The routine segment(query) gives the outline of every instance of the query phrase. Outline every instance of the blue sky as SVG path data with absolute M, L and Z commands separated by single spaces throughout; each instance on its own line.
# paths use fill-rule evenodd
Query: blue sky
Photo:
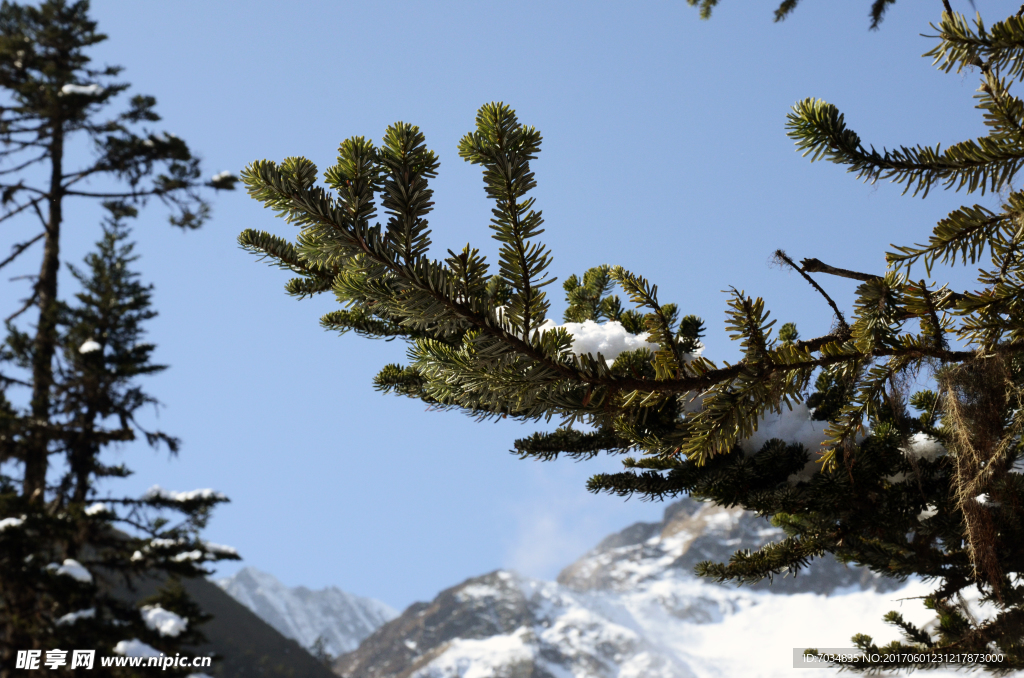
M 829 309 L 797 275 L 768 265 L 775 248 L 850 269 L 882 272 L 887 245 L 921 242 L 943 214 L 963 203 L 991 204 L 993 198 L 935 193 L 926 201 L 902 196 L 896 186 L 859 184 L 839 166 L 808 163 L 784 134 L 785 115 L 796 100 L 814 96 L 836 104 L 863 139 L 876 145 L 958 142 L 983 130 L 972 100 L 977 75 L 944 75 L 919 56 L 934 43 L 920 36 L 940 14 L 941 2 L 897 2 L 879 32 L 868 32 L 867 0 L 803 3 L 786 23 L 771 23 L 772 2 L 725 1 L 708 23 L 681 0 L 625 3 L 477 2 L 222 2 L 129 3 L 97 0 L 92 13 L 110 39 L 93 51 L 94 61 L 121 64 L 134 91 L 156 95 L 165 129 L 186 139 L 204 158 L 207 172 L 238 171 L 251 160 L 304 155 L 326 169 L 342 139 L 355 134 L 379 139 L 388 123 L 401 120 L 419 125 L 441 160 L 432 221 L 436 256 L 467 243 L 496 253 L 479 170 L 459 160 L 455 148 L 482 103 L 503 100 L 545 135 L 536 191 L 559 279 L 601 263 L 625 265 L 658 283 L 661 298 L 706 319 L 706 356 L 718 360 L 736 356 L 722 327 L 729 285 L 763 297 L 780 322 L 795 321 L 804 337 L 829 330 Z M 159 360 L 172 368 L 147 385 L 164 403 L 158 425 L 185 441 L 179 458 L 133 446 L 118 453 L 137 474 L 120 485 L 138 493 L 155 483 L 176 491 L 212 486 L 233 498 L 215 514 L 206 537 L 238 548 L 248 564 L 272 573 L 289 585 L 336 586 L 401 608 L 475 575 L 505 566 L 549 578 L 612 530 L 659 517 L 664 506 L 585 493 L 589 474 L 618 468 L 617 460 L 542 463 L 521 461 L 508 452 L 514 439 L 538 429 L 517 423 L 479 424 L 459 414 L 427 412 L 421 403 L 376 394 L 370 380 L 383 363 L 403 361 L 403 346 L 325 333 L 316 320 L 334 305 L 329 297 L 300 303 L 282 294 L 287 275 L 257 262 L 234 244 L 238 233 L 249 226 L 292 237 L 294 231 L 240 191 L 216 197 L 212 222 L 196 233 L 171 230 L 158 204 L 144 212 L 136 230 L 144 278 L 156 285 L 155 304 L 161 315 L 149 325 Z M 64 246 L 66 261 L 79 261 L 98 234 L 94 211 L 70 204 Z M 976 0 L 989 24 L 1017 10 L 1020 2 Z M 845 307 L 852 301 L 852 283 L 821 280 Z M 965 286 L 963 271 L 938 270 L 937 276 Z M 558 321 L 565 302 L 553 285 L 553 315 Z M 971 12 L 967 0 L 952 0 L 955 10 Z

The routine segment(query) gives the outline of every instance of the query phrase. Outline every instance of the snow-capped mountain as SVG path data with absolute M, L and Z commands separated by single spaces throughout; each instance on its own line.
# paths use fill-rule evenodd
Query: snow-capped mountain
M 896 609 L 908 620 L 920 624 L 932 618 L 918 599 L 928 588 L 915 582 L 893 591 L 891 582 L 831 560 L 821 560 L 799 578 L 777 578 L 774 587 L 739 588 L 700 581 L 691 573 L 694 563 L 707 559 L 724 560 L 738 548 L 755 548 L 779 536 L 764 520 L 738 510 L 685 500 L 669 506 L 661 523 L 635 525 L 609 538 L 561 573 L 557 582 L 536 581 L 504 570 L 471 579 L 440 593 L 431 603 L 417 603 L 365 639 L 355 651 L 340 657 L 333 668 L 344 678 L 673 678 L 793 675 L 794 648 L 847 648 L 854 633 L 865 632 L 884 644 L 898 635 L 880 621 L 885 612 Z M 836 674 L 831 669 L 801 670 L 802 678 Z
M 701 561 L 726 562 L 737 549 L 754 549 L 786 537 L 781 529 L 773 527 L 764 519 L 738 508 L 726 509 L 712 504 L 686 499 L 667 506 L 662 523 L 638 523 L 605 539 L 594 549 L 559 574 L 557 582 L 577 591 L 598 591 L 633 593 L 650 580 L 663 579 L 670 571 L 691 579 L 693 568 Z M 782 593 L 808 592 L 826 594 L 852 587 L 859 590 L 893 590 L 901 586 L 898 582 L 878 576 L 865 569 L 845 566 L 830 556 L 813 562 L 811 568 L 795 577 L 780 577 L 771 582 L 763 581 L 750 589 Z
M 383 624 L 399 616 L 396 611 L 382 602 L 353 595 L 333 587 L 314 592 L 304 587 L 289 588 L 272 576 L 248 566 L 231 577 L 215 581 L 219 586 L 236 600 L 251 610 L 283 635 L 297 641 L 306 648 L 311 648 L 318 638 L 323 638 L 323 650 L 335 656 L 356 649 L 360 642 Z

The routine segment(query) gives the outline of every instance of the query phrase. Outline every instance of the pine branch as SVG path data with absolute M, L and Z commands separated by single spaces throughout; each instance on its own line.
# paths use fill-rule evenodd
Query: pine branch
M 756 551 L 740 551 L 734 554 L 728 564 L 713 563 L 709 561 L 698 563 L 694 570 L 697 576 L 713 580 L 718 583 L 733 582 L 741 584 L 754 584 L 766 578 L 770 581 L 776 576 L 785 573 L 793 574 L 806 567 L 813 558 L 823 556 L 831 545 L 831 540 L 820 538 L 789 538 L 780 542 L 768 544 Z
M 808 258 L 801 261 L 801 266 L 797 270 L 808 273 L 819 272 L 840 277 L 857 280 L 864 282 L 872 281 L 881 277 L 877 275 L 861 273 L 831 266 L 826 264 L 815 258 Z M 791 267 L 797 268 L 794 263 L 788 262 Z
M 38 283 L 33 285 L 33 290 L 29 297 L 23 300 L 23 303 L 21 307 L 13 313 L 5 318 L 5 323 L 9 323 L 30 309 L 38 301 L 39 295 L 39 288 Z
M 29 240 L 12 246 L 12 254 L 7 258 L 0 262 L 0 269 L 13 261 L 23 252 L 32 245 L 39 241 L 45 236 L 45 232 L 42 232 Z
M 812 161 L 825 160 L 847 166 L 849 172 L 870 183 L 882 179 L 905 185 L 904 193 L 913 190 L 912 194 L 926 196 L 933 185 L 941 182 L 945 188 L 986 191 L 999 191 L 1024 164 L 1024 147 L 1016 143 L 989 137 L 957 143 L 943 152 L 940 147 L 901 147 L 880 152 L 864 148 L 858 135 L 846 127 L 844 118 L 835 106 L 819 100 L 807 99 L 797 103 L 787 118 L 788 133 L 805 156 L 810 155 Z
M 798 268 L 783 250 L 780 249 L 775 251 L 775 258 L 784 263 L 797 272 L 817 291 L 821 294 L 832 309 L 839 326 L 843 332 L 849 332 L 849 327 L 844 316 L 836 304 L 832 299 L 816 281 L 815 282 L 807 273 L 821 271 L 825 268 L 833 270 L 841 270 L 828 267 L 815 259 L 805 259 L 801 262 L 802 266 Z
M 619 453 L 626 451 L 630 446 L 629 442 L 616 436 L 614 432 L 605 428 L 592 432 L 584 432 L 567 428 L 560 428 L 553 433 L 536 433 L 529 437 L 516 440 L 512 452 L 518 455 L 520 459 L 535 458 L 544 461 L 550 461 L 564 455 L 576 460 L 591 459 L 602 452 Z
M 870 10 L 870 15 L 871 21 L 870 26 L 870 30 L 878 30 L 883 19 L 885 13 L 889 6 L 895 3 L 896 0 L 873 0 Z M 948 0 L 943 0 L 943 1 L 948 9 Z
M 973 30 L 963 15 L 947 12 L 942 18 L 938 26 L 931 25 L 938 33 L 937 37 L 940 41 L 938 45 L 923 56 L 933 57 L 933 63 L 946 72 L 956 69 L 958 73 L 967 67 L 984 63 L 990 68 L 1014 78 L 1020 78 L 1024 73 L 1024 17 L 1015 15 L 993 25 L 990 29 L 986 30 L 978 17 Z
M 46 199 L 48 196 L 40 196 L 32 200 L 22 204 L 16 208 L 0 216 L 0 223 L 16 216 L 25 210 L 31 208 L 37 208 L 38 203 Z

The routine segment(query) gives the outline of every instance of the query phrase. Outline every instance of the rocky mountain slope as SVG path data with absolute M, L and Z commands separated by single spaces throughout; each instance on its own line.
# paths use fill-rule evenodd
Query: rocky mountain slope
M 670 572 L 689 577 L 697 564 L 702 561 L 726 562 L 735 551 L 742 548 L 755 549 L 785 537 L 781 529 L 773 527 L 764 519 L 738 508 L 727 509 L 686 499 L 669 505 L 661 523 L 638 523 L 605 539 L 594 549 L 560 573 L 557 582 L 577 591 L 633 592 L 650 580 L 664 577 Z M 889 591 L 901 587 L 900 583 L 876 575 L 862 568 L 847 567 L 830 556 L 812 563 L 812 567 L 795 577 L 780 577 L 771 582 L 764 581 L 751 588 L 779 593 L 795 593 L 804 592 L 826 594 L 848 589 Z
M 312 648 L 319 637 L 323 639 L 323 650 L 334 656 L 356 649 L 360 642 L 383 624 L 398 616 L 397 612 L 382 602 L 353 595 L 333 587 L 315 591 L 302 587 L 289 588 L 270 575 L 248 566 L 229 578 L 218 580 L 217 584 L 234 599 L 251 610 L 284 636 L 295 640 L 305 648 Z
M 439 594 L 431 603 L 417 603 L 366 638 L 356 650 L 340 657 L 333 668 L 346 678 L 681 678 L 749 675 L 792 676 L 794 647 L 849 648 L 852 634 L 865 631 L 884 643 L 897 635 L 879 622 L 884 613 L 895 608 L 917 624 L 931 618 L 918 600 L 898 600 L 922 595 L 927 588 L 915 582 L 893 591 L 893 583 L 828 559 L 813 563 L 809 571 L 795 578 L 777 578 L 773 586 L 735 588 L 703 582 L 692 575 L 692 565 L 704 559 L 725 560 L 737 548 L 755 548 L 779 535 L 766 521 L 741 511 L 685 500 L 669 506 L 661 523 L 638 524 L 610 537 L 560 574 L 557 582 L 542 582 L 502 570 L 468 580 Z M 834 670 L 802 670 L 803 678 L 834 674 Z
M 285 637 L 255 614 L 228 595 L 213 583 L 204 579 L 182 580 L 183 586 L 191 598 L 205 612 L 214 617 L 200 628 L 208 641 L 205 645 L 188 649 L 189 654 L 200 655 L 212 654 L 218 658 L 212 668 L 204 669 L 202 673 L 218 678 L 333 678 L 331 671 L 293 640 Z M 136 604 L 155 593 L 165 583 L 164 579 L 143 577 L 134 580 L 134 588 L 115 587 L 114 594 Z

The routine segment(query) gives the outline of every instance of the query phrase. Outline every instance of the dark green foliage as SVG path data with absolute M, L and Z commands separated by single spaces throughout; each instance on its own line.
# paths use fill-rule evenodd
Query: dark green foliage
M 522 458 L 531 457 L 545 461 L 552 460 L 561 455 L 576 459 L 588 459 L 597 456 L 602 452 L 623 452 L 629 449 L 629 442 L 618 437 L 608 428 L 603 428 L 597 431 L 585 432 L 568 428 L 561 428 L 551 433 L 537 433 L 525 439 L 520 439 L 515 442 L 514 451 Z
M 565 280 L 566 326 L 546 321 L 549 254 L 536 240 L 541 220 L 529 193 L 541 137 L 503 104 L 487 104 L 477 114 L 476 129 L 459 144 L 461 157 L 483 167 L 485 191 L 494 204 L 492 230 L 502 246 L 497 274 L 471 246 L 442 260 L 428 259 L 424 216 L 430 199 L 425 185 L 438 166 L 415 127 L 400 122 L 387 130 L 384 151 L 358 137 L 342 142 L 338 163 L 324 174 L 328 188 L 316 186 L 312 164 L 302 159 L 253 163 L 242 175 L 250 194 L 301 228 L 295 244 L 251 230 L 240 235 L 241 245 L 302 276 L 287 289 L 309 293 L 330 288 L 345 308 L 322 319 L 328 329 L 408 342 L 409 366 L 389 365 L 375 379 L 379 389 L 482 418 L 561 419 L 560 428 L 516 441 L 513 454 L 545 460 L 629 452 L 622 472 L 591 477 L 589 490 L 654 500 L 682 495 L 757 512 L 784 530 L 788 538 L 721 563 L 701 563 L 697 573 L 721 582 L 748 583 L 799 570 L 824 553 L 899 581 L 914 576 L 936 583 L 925 603 L 936 613 L 936 624 L 918 629 L 894 613 L 885 617 L 905 638 L 885 648 L 919 653 L 1002 651 L 1007 661 L 990 669 L 1024 669 L 1024 519 L 1024 477 L 1016 466 L 1024 455 L 1024 261 L 1019 255 L 1024 197 L 1011 183 L 1024 161 L 1024 105 L 1010 94 L 1011 81 L 1024 76 L 1024 23 L 1016 16 L 987 29 L 946 11 L 937 27 L 939 46 L 930 52 L 944 71 L 976 65 L 983 80 L 978 104 L 989 134 L 948 148 L 917 147 L 878 151 L 864 144 L 833 105 L 810 99 L 798 103 L 788 117 L 789 134 L 806 154 L 844 165 L 863 180 L 889 179 L 925 196 L 936 185 L 968 192 L 1003 191 L 1002 208 L 963 207 L 939 222 L 927 244 L 896 247 L 884 275 L 857 273 L 806 258 L 799 266 L 780 249 L 775 257 L 804 276 L 834 324 L 825 336 L 802 340 L 794 324 L 776 325 L 762 299 L 731 289 L 725 327 L 742 352 L 740 361 L 718 365 L 700 354 L 703 322 L 659 298 L 657 284 L 620 266 L 599 266 Z M 812 451 L 795 441 L 769 440 L 755 450 L 749 441 L 765 420 L 805 404 L 825 427 L 823 446 Z M 577 353 L 572 323 L 616 323 L 653 345 L 608 356 Z M 930 278 L 935 263 L 980 265 L 977 290 L 956 294 Z M 828 273 L 860 281 L 849 320 L 810 273 Z M 978 616 L 961 594 L 976 589 L 989 616 Z M 377 197 L 390 213 L 387 228 L 371 223 Z M 911 266 L 921 261 L 929 278 L 911 277 Z M 871 8 L 877 23 L 889 2 L 880 1 Z M 911 391 L 915 380 L 934 383 L 932 390 Z M 871 638 L 857 636 L 856 645 L 873 649 Z M 612 293 L 618 285 L 632 309 Z M 780 17 L 797 5 L 785 2 Z
M 3 1 L 0 10 L 0 221 L 16 238 L 0 269 L 25 256 L 38 242 L 42 249 L 38 271 L 21 305 L 7 310 L 7 336 L 0 353 L 0 465 L 0 546 L 0 676 L 12 675 L 13 652 L 19 649 L 93 648 L 108 654 L 117 641 L 138 638 L 168 652 L 194 637 L 164 638 L 145 626 L 139 612 L 112 595 L 116 587 L 147 572 L 184 577 L 204 575 L 201 562 L 232 556 L 207 550 L 198 536 L 213 505 L 226 499 L 216 493 L 180 501 L 156 493 L 139 498 L 104 498 L 105 509 L 95 504 L 98 483 L 129 475 L 127 467 L 107 463 L 101 453 L 112 446 L 138 439 L 176 451 L 178 441 L 164 433 L 140 427 L 134 412 L 156 402 L 141 389 L 136 379 L 164 369 L 150 361 L 153 346 L 144 341 L 142 326 L 152 315 L 149 289 L 130 268 L 134 260 L 123 223 L 152 197 L 169 206 L 171 224 L 186 229 L 198 228 L 209 214 L 204 189 L 231 189 L 237 178 L 225 172 L 203 182 L 199 162 L 182 138 L 151 128 L 159 119 L 152 96 L 136 95 L 110 113 L 130 86 L 119 79 L 120 66 L 93 67 L 88 50 L 106 39 L 89 16 L 88 1 L 46 0 L 36 7 Z M 82 289 L 75 303 L 63 303 L 57 291 L 62 227 L 82 220 L 65 220 L 65 197 L 111 201 L 103 238 L 83 271 L 71 270 Z M 66 560 L 78 561 L 93 574 L 89 583 L 58 572 Z M 80 140 L 93 148 L 88 161 L 73 167 L 66 149 Z M 38 311 L 30 334 L 12 321 L 33 308 Z M 92 609 L 94 614 L 72 623 L 66 615 Z
M 202 194 L 204 188 L 231 189 L 238 178 L 226 172 L 202 182 L 199 162 L 182 139 L 169 133 L 152 130 L 148 124 L 160 121 L 153 96 L 134 95 L 121 112 L 110 115 L 106 112 L 130 86 L 117 80 L 121 67 L 93 68 L 87 50 L 106 39 L 88 15 L 88 1 L 47 0 L 37 7 L 3 1 L 0 8 L 0 221 L 28 226 L 0 268 L 23 256 L 34 244 L 42 242 L 40 269 L 23 304 L 6 317 L 10 320 L 34 307 L 39 311 L 31 360 L 32 408 L 35 418 L 45 419 L 54 373 L 61 229 L 64 223 L 64 199 L 73 196 L 101 200 L 118 199 L 139 206 L 154 196 L 171 208 L 171 224 L 186 229 L 198 228 L 210 213 Z M 44 436 L 37 436 L 25 452 L 23 490 L 27 496 L 41 496 L 46 482 L 47 456 Z M 91 161 L 73 168 L 65 148 L 79 139 L 93 146 Z M 87 188 L 101 181 L 97 190 Z
M 176 578 L 206 575 L 203 563 L 238 556 L 207 544 L 198 537 L 213 506 L 227 499 L 214 492 L 177 497 L 154 489 L 138 499 L 100 494 L 99 482 L 131 473 L 122 465 L 110 466 L 103 461 L 103 450 L 141 438 L 151 446 L 177 450 L 177 440 L 160 431 L 143 429 L 134 418 L 138 409 L 158 403 L 139 386 L 138 378 L 166 369 L 150 361 L 154 346 L 145 341 L 144 323 L 157 314 L 150 308 L 151 287 L 141 283 L 132 265 L 136 259 L 123 221 L 136 211 L 121 203 L 109 203 L 110 216 L 96 250 L 86 258 L 86 270 L 70 269 L 81 288 L 74 303 L 59 305 L 56 367 L 48 417 L 41 427 L 26 409 L 15 407 L 3 396 L 2 448 L 4 459 L 21 459 L 36 435 L 46 435 L 50 469 L 60 472 L 47 489 L 45 504 L 24 496 L 7 467 L 0 477 L 0 515 L 8 524 L 0 533 L 0 649 L 4 676 L 13 662 L 13 651 L 26 649 L 87 648 L 109 655 L 118 641 L 136 638 L 167 653 L 203 642 L 198 626 L 206 619 L 174 582 Z M 189 628 L 175 637 L 164 636 L 147 626 L 139 610 L 115 595 L 118 588 L 131 587 L 133 581 L 158 575 L 173 577 L 161 594 L 145 602 L 188 618 Z M 23 369 L 31 364 L 34 344 L 8 322 L 8 339 L 0 352 L 0 366 Z M 79 581 L 54 569 L 70 558 L 91 572 L 91 581 Z M 88 609 L 91 615 L 70 623 L 61 618 Z M 0 384 L 0 395 L 21 386 L 16 380 Z
M 196 190 L 201 186 L 199 162 L 182 139 L 164 132 L 157 133 L 137 126 L 160 121 L 154 96 L 132 96 L 125 111 L 102 121 L 96 117 L 130 87 L 114 79 L 123 71 L 118 65 L 92 69 L 86 50 L 105 39 L 88 16 L 89 3 L 51 0 L 37 7 L 4 2 L 0 11 L 0 88 L 9 96 L 9 103 L 0 107 L 0 136 L 5 148 L 0 154 L 16 167 L 4 169 L 1 175 L 17 177 L 28 166 L 62 159 L 64 141 L 77 133 L 88 137 L 98 154 L 91 165 L 71 171 L 66 167 L 59 191 L 61 195 L 91 195 L 80 188 L 83 180 L 105 175 L 114 177 L 127 187 L 124 198 L 141 199 L 154 195 L 175 208 L 171 223 L 191 229 L 200 226 L 209 209 Z M 3 182 L 5 217 L 39 203 L 41 194 L 54 192 L 54 186 L 36 190 L 23 180 Z M 207 185 L 230 189 L 233 177 L 225 175 Z
M 878 29 L 889 6 L 895 4 L 895 0 L 872 0 L 869 11 L 870 27 L 873 31 Z M 782 0 L 774 12 L 774 22 L 784 21 L 796 8 L 801 0 Z M 719 4 L 719 0 L 687 0 L 688 4 L 699 8 L 701 19 L 711 19 L 713 9 Z

